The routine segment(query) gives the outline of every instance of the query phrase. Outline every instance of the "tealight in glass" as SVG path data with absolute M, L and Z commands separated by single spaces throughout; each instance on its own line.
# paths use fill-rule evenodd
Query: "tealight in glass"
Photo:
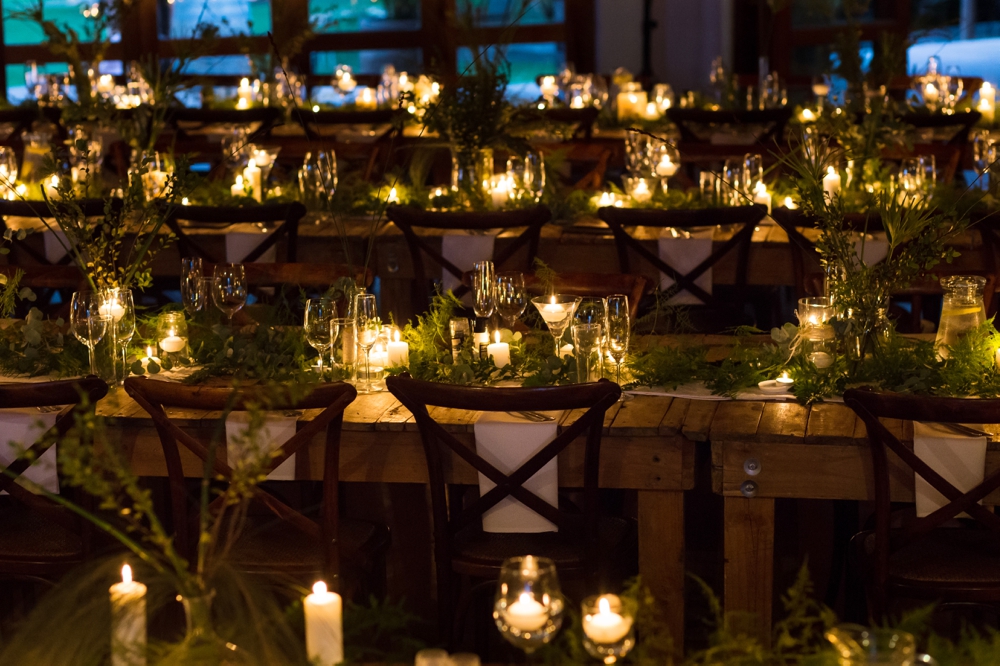
M 158 322 L 158 333 L 157 337 L 159 349 L 161 350 L 161 357 L 166 356 L 172 359 L 185 354 L 188 343 L 188 329 L 186 319 L 183 312 L 168 312 L 161 315 Z
M 505 640 L 529 653 L 552 640 L 561 627 L 563 619 L 564 604 L 554 562 L 547 558 L 526 555 L 507 559 L 501 569 L 494 606 L 493 616 L 499 631 Z
M 589 654 L 607 664 L 612 664 L 626 656 L 635 645 L 634 624 L 634 608 L 616 595 L 608 594 L 586 598 L 581 605 L 583 644 Z
M 796 315 L 799 319 L 800 341 L 800 349 L 802 354 L 819 369 L 828 368 L 833 362 L 833 354 L 835 346 L 835 332 L 829 322 L 836 314 L 832 300 L 828 297 L 812 297 L 799 300 Z

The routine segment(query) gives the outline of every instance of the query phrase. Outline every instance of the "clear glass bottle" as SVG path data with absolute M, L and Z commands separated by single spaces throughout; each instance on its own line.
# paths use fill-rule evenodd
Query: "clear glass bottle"
M 944 292 L 942 310 L 935 342 L 939 355 L 943 358 L 948 358 L 948 347 L 957 343 L 965 334 L 983 324 L 986 319 L 983 296 L 986 279 L 979 276 L 951 276 L 940 279 Z

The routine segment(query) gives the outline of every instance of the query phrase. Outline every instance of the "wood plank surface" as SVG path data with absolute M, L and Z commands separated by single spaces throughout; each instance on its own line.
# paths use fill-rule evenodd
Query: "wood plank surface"
M 764 498 L 728 497 L 724 498 L 724 603 L 726 612 L 741 614 L 733 620 L 740 623 L 734 630 L 744 629 L 755 635 L 766 645 L 770 645 L 773 590 L 774 499 Z
M 741 401 L 730 401 L 719 404 L 712 422 L 710 433 L 710 440 L 751 439 L 757 431 L 760 420 L 763 413 L 765 404 L 761 402 Z
M 616 416 L 609 429 L 609 433 L 618 436 L 658 436 L 661 422 L 668 410 L 673 399 L 668 397 L 638 395 L 622 404 Z
M 808 423 L 804 440 L 806 444 L 833 444 L 854 445 L 855 424 L 857 419 L 853 411 L 845 405 L 836 403 L 820 403 L 812 406 L 809 414 Z
M 660 606 L 666 614 L 667 625 L 675 642 L 676 653 L 683 654 L 684 618 L 685 543 L 684 538 L 684 497 L 681 491 L 639 491 L 638 497 L 639 567 L 643 573 L 643 581 L 660 602 Z
M 755 438 L 759 442 L 802 442 L 805 436 L 809 413 L 808 407 L 792 402 L 770 402 L 765 404 Z
M 683 435 L 693 441 L 700 442 L 709 441 L 709 435 L 714 416 L 720 403 L 716 401 L 704 401 L 692 400 L 688 407 L 682 429 Z

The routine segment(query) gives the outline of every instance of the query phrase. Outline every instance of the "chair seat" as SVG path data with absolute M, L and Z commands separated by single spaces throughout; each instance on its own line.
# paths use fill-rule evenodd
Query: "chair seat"
M 547 557 L 553 560 L 559 570 L 583 569 L 586 562 L 586 548 L 581 535 L 571 535 L 560 532 L 532 533 L 487 533 L 476 527 L 467 530 L 457 536 L 453 550 L 453 569 L 459 573 L 477 575 L 485 568 L 499 568 L 506 559 L 527 554 Z M 613 552 L 624 542 L 631 525 L 626 519 L 606 517 L 601 519 L 598 534 L 599 547 L 606 552 Z
M 954 594 L 969 591 L 995 590 L 1000 596 L 1000 537 L 987 530 L 970 528 L 939 528 L 924 537 L 896 551 L 889 557 L 889 585 L 911 588 L 927 588 L 931 597 L 937 592 Z M 875 552 L 875 532 L 866 532 L 863 540 L 865 553 L 869 559 Z
M 71 561 L 81 559 L 83 554 L 83 544 L 80 536 L 51 521 L 41 518 L 37 512 L 31 511 L 4 496 L 4 502 L 0 502 L 0 561 L 27 562 L 40 561 Z

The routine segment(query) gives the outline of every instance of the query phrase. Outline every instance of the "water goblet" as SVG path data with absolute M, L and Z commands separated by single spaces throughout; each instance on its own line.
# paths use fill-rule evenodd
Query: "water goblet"
M 612 295 L 607 298 L 607 344 L 608 352 L 616 366 L 616 383 L 621 384 L 621 367 L 628 351 L 631 331 L 631 321 L 627 295 Z M 622 393 L 621 401 L 627 400 L 626 394 Z
M 744 157 L 743 168 L 743 176 L 742 183 L 744 193 L 751 197 L 753 190 L 757 183 L 763 181 L 763 160 L 760 154 L 747 153 Z
M 572 333 L 577 369 L 577 383 L 586 383 L 595 381 L 601 377 L 601 361 L 602 323 L 585 324 L 577 323 L 572 326 Z M 597 360 L 594 364 L 595 351 Z
M 336 320 L 337 310 L 335 302 L 327 298 L 315 298 L 306 300 L 304 316 L 304 331 L 307 342 L 318 351 L 319 355 L 318 371 L 322 376 L 324 354 L 331 349 L 336 332 Z
M 486 318 L 490 317 L 495 309 L 495 294 L 496 288 L 493 261 L 482 261 L 474 263 L 473 274 L 474 311 L 477 317 Z
M 527 298 L 523 273 L 517 272 L 502 272 L 497 274 L 496 283 L 495 303 L 497 312 L 502 318 L 507 328 L 511 329 L 524 312 L 527 304 Z
M 538 310 L 554 339 L 556 357 L 560 356 L 560 341 L 566 329 L 572 322 L 575 310 L 581 301 L 581 297 L 561 294 L 554 294 L 548 297 L 535 297 L 530 301 Z
M 214 279 L 212 285 L 213 300 L 217 308 L 223 312 L 228 318 L 228 325 L 232 327 L 232 317 L 245 305 L 247 298 L 247 291 L 244 266 L 240 264 L 218 264 L 214 270 Z
M 542 645 L 549 643 L 561 628 L 565 603 L 560 588 L 555 565 L 550 559 L 527 555 L 507 559 L 502 566 L 494 603 L 493 618 L 504 639 L 529 654 Z
M 95 347 L 103 338 L 107 330 L 110 316 L 100 312 L 100 301 L 99 294 L 91 291 L 83 291 L 72 294 L 71 302 L 70 323 L 74 334 L 88 349 L 91 375 L 98 375 L 95 354 Z
M 181 272 L 180 281 L 182 300 L 185 310 L 192 316 L 203 309 L 206 295 L 204 289 L 203 263 L 200 257 L 181 258 Z
M 381 332 L 381 320 L 378 314 L 375 294 L 357 294 L 355 302 L 356 333 L 358 344 L 365 353 L 366 380 L 362 392 L 370 393 L 376 390 L 371 381 L 371 373 L 370 354 L 373 347 L 377 341 Z

